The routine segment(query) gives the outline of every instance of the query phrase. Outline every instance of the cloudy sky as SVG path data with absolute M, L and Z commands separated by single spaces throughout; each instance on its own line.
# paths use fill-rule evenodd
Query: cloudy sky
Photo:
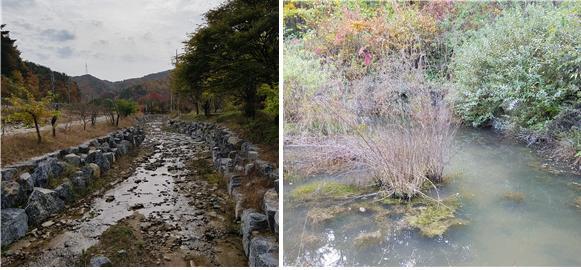
M 146 75 L 172 68 L 171 57 L 175 55 L 176 49 L 180 50 L 184 47 L 181 42 L 203 22 L 203 13 L 221 4 L 223 0 L 108 0 L 2 0 L 2 23 L 7 25 L 5 29 L 11 31 L 11 38 L 16 39 L 22 58 L 74 76 L 85 74 L 85 63 L 87 63 L 89 73 L 99 78 L 114 81 Z

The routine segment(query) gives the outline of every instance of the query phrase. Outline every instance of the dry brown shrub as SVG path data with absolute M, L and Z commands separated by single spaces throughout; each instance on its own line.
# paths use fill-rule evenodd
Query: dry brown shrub
M 295 160 L 293 170 L 301 170 L 316 168 L 320 171 L 337 159 L 347 162 L 340 163 L 346 169 L 363 166 L 372 172 L 388 196 L 394 195 L 400 197 L 412 197 L 422 192 L 421 188 L 425 181 L 437 182 L 441 181 L 456 128 L 453 122 L 450 107 L 445 98 L 448 90 L 441 85 L 427 81 L 422 70 L 416 69 L 405 61 L 390 58 L 382 67 L 359 79 L 339 84 L 334 84 L 320 91 L 309 105 L 317 108 L 320 114 L 318 119 L 328 119 L 335 126 L 336 134 L 329 134 L 328 129 L 318 133 L 309 129 L 310 136 L 298 132 L 293 136 L 288 137 L 286 148 L 303 147 L 307 153 L 301 155 L 302 163 Z M 334 171 L 334 167 L 330 165 L 329 170 Z

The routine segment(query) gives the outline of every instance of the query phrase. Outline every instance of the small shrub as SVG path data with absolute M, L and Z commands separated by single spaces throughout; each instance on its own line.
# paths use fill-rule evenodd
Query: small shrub
M 485 125 L 491 119 L 505 115 L 509 115 L 512 121 L 523 127 L 540 131 L 564 109 L 580 102 L 579 86 L 581 82 L 579 67 L 581 63 L 581 56 L 579 48 L 581 41 L 581 25 L 578 19 L 578 3 L 569 3 L 556 8 L 551 5 L 533 4 L 523 8 L 517 7 L 505 10 L 495 23 L 482 28 L 475 33 L 473 38 L 458 48 L 453 65 L 453 74 L 459 90 L 456 97 L 456 112 L 467 122 L 475 126 Z
M 397 59 L 392 59 L 376 73 L 351 82 L 346 89 L 334 90 L 341 93 L 341 98 L 323 96 L 318 99 L 318 108 L 325 108 L 326 114 L 348 132 L 333 144 L 328 142 L 328 147 L 340 150 L 335 153 L 349 156 L 351 162 L 355 162 L 369 169 L 388 195 L 405 198 L 417 195 L 426 181 L 438 182 L 442 180 L 444 168 L 455 131 L 449 107 L 444 98 L 447 92 L 442 86 L 426 81 L 422 70 L 411 68 L 408 62 L 401 62 Z

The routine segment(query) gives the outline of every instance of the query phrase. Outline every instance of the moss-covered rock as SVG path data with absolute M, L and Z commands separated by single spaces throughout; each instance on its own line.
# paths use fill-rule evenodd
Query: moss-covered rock
M 460 207 L 460 200 L 459 196 L 452 196 L 440 202 L 435 202 L 431 201 L 425 206 L 409 209 L 405 216 L 405 220 L 409 223 L 409 225 L 420 230 L 423 235 L 428 237 L 432 237 L 444 234 L 451 226 L 458 225 L 462 225 L 467 223 L 467 221 L 455 217 L 456 210 Z
M 353 242 L 355 246 L 359 248 L 363 248 L 380 245 L 383 242 L 384 238 L 382 233 L 381 230 L 377 230 L 379 231 L 369 232 L 364 232 L 360 233 L 357 237 L 354 238 Z
M 307 213 L 307 219 L 310 224 L 317 225 L 322 224 L 331 220 L 341 214 L 348 212 L 350 210 L 346 207 L 334 206 L 333 207 L 323 208 L 314 208 L 310 209 Z
M 510 201 L 515 203 L 519 203 L 519 204 L 524 202 L 524 198 L 525 198 L 524 194 L 522 192 L 518 192 L 510 191 L 509 192 L 505 192 L 502 196 L 503 199 L 507 201 Z

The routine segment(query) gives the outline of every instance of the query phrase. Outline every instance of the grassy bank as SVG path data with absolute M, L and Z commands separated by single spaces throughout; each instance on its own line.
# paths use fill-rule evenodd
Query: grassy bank
M 47 131 L 41 132 L 43 141 L 39 144 L 36 142 L 37 138 L 34 132 L 23 134 L 8 135 L 2 136 L 1 143 L 1 160 L 2 166 L 8 165 L 65 148 L 78 145 L 88 140 L 102 136 L 119 129 L 129 127 L 133 125 L 135 121 L 135 117 L 127 117 L 119 121 L 119 127 L 113 126 L 109 122 L 97 123 L 94 128 L 89 125 L 85 131 L 78 126 L 68 130 L 62 128 L 57 130 L 56 137 L 52 137 L 52 131 Z
M 188 114 L 183 114 L 178 117 L 184 121 L 202 121 L 216 123 L 233 131 L 243 138 L 258 146 L 260 149 L 260 158 L 273 163 L 278 164 L 278 121 L 273 119 L 262 112 L 257 112 L 256 118 L 249 118 L 244 116 L 242 112 L 236 111 L 229 111 L 231 112 L 218 113 L 207 116 L 201 114 L 197 115 L 193 112 Z

